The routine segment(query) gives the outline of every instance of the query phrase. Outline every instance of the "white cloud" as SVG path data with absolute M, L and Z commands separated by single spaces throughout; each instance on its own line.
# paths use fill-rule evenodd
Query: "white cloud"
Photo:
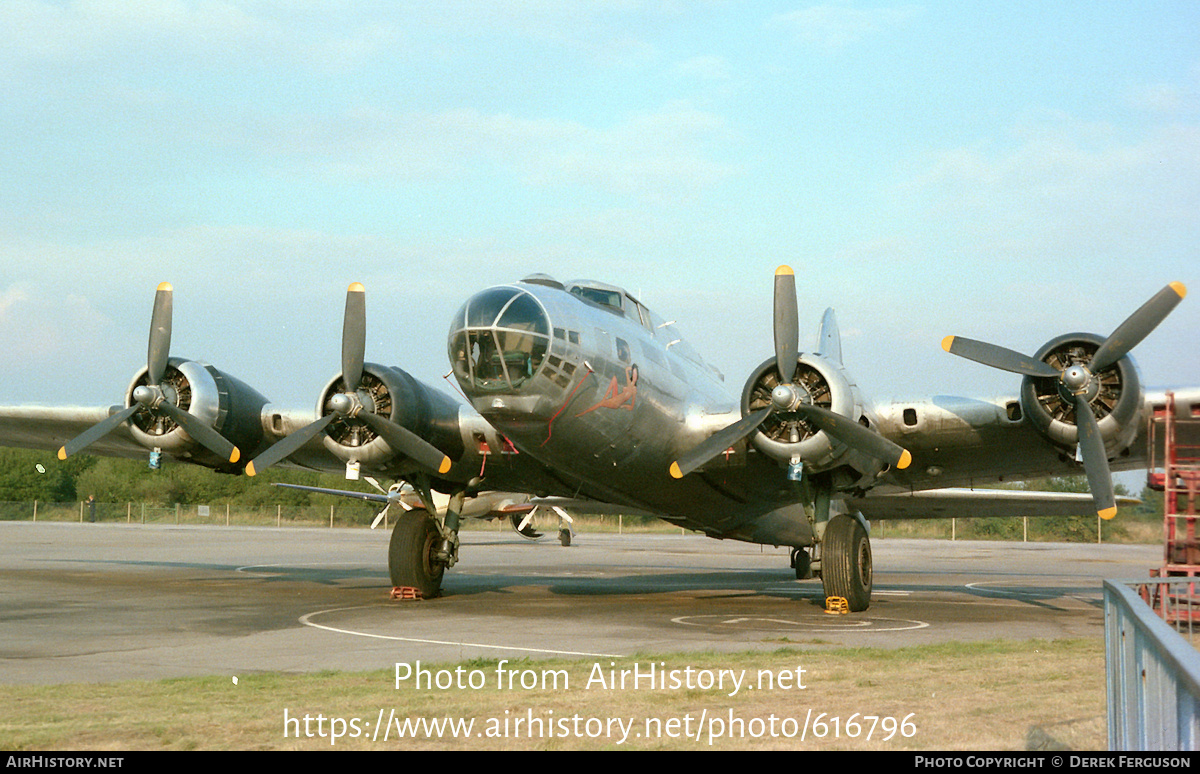
M 844 5 L 831 5 L 827 4 L 810 7 L 775 16 L 770 22 L 771 26 L 791 30 L 798 42 L 832 51 L 838 51 L 872 36 L 903 25 L 920 11 L 919 7 L 909 6 L 890 8 L 855 8 Z

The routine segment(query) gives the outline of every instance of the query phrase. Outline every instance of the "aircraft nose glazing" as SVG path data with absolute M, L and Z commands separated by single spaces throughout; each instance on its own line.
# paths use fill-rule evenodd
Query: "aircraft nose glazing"
M 518 391 L 537 374 L 550 348 L 551 328 L 548 315 L 539 301 L 532 295 L 518 288 L 505 286 L 488 289 L 470 298 L 455 316 L 449 335 L 449 355 L 456 378 L 465 391 L 476 393 L 508 393 Z

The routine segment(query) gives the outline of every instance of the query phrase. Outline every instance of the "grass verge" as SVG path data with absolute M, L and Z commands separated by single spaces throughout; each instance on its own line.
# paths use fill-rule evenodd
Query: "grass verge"
M 396 682 L 397 669 L 357 673 L 263 674 L 177 679 L 148 682 L 0 687 L 0 750 L 384 749 L 800 749 L 1017 750 L 1056 744 L 1079 750 L 1102 750 L 1107 745 L 1103 642 L 1093 640 L 960 643 L 890 649 L 782 649 L 773 653 L 650 655 L 628 660 L 474 661 L 422 665 L 432 686 L 415 687 L 413 678 Z M 428 724 L 458 721 L 457 733 L 443 724 L 440 734 Z M 635 687 L 628 672 L 636 666 L 644 677 Z M 742 682 L 735 694 L 733 680 L 740 673 Z

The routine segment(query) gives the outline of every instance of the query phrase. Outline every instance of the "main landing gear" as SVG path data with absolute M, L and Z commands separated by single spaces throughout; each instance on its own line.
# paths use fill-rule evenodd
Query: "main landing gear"
M 437 524 L 427 511 L 418 508 L 404 513 L 394 526 L 389 546 L 388 564 L 393 587 L 410 587 L 419 590 L 424 598 L 436 597 L 439 593 L 444 572 L 449 563 L 446 551 L 446 543 Z
M 389 545 L 388 561 L 390 577 L 393 587 L 416 589 L 424 599 L 439 596 L 444 572 L 457 562 L 459 548 L 458 527 L 466 490 L 460 490 L 451 496 L 443 518 L 438 519 L 433 508 L 416 508 L 406 511 L 397 521 L 393 529 Z M 428 483 L 422 482 L 416 487 L 424 503 L 433 503 Z
M 821 544 L 821 576 L 826 597 L 840 597 L 846 599 L 850 612 L 860 612 L 869 608 L 872 586 L 872 555 L 867 531 L 859 519 L 845 514 L 837 514 L 830 519 L 825 529 Z

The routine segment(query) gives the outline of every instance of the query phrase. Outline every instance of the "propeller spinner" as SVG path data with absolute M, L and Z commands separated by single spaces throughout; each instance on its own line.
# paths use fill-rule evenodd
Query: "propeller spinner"
M 1065 362 L 1061 370 L 1047 363 L 1000 346 L 957 336 L 947 336 L 942 343 L 943 349 L 952 354 L 1003 370 L 1024 376 L 1057 379 L 1063 400 L 1074 403 L 1078 434 L 1078 447 L 1098 515 L 1108 520 L 1116 515 L 1115 499 L 1107 455 L 1093 402 L 1097 397 L 1100 385 L 1099 374 L 1117 363 L 1158 326 L 1187 294 L 1183 283 L 1175 282 L 1166 286 L 1125 320 L 1100 346 L 1088 362 Z
M 164 416 L 174 421 L 198 443 L 220 457 L 234 464 L 240 459 L 240 452 L 236 446 L 207 424 L 176 404 L 178 396 L 173 387 L 163 381 L 167 374 L 172 326 L 173 288 L 168 282 L 162 282 L 157 288 L 152 315 L 147 357 L 147 384 L 140 385 L 132 391 L 132 405 L 100 422 L 66 443 L 58 452 L 58 459 L 64 460 L 107 435 L 140 411 L 145 411 L 154 416 Z
M 732 445 L 749 436 L 773 414 L 788 414 L 802 419 L 845 445 L 902 469 L 912 462 L 908 451 L 850 418 L 813 404 L 806 388 L 795 381 L 799 352 L 798 312 L 793 269 L 782 265 L 776 270 L 774 285 L 774 319 L 773 326 L 776 362 L 781 381 L 772 391 L 769 406 L 749 414 L 718 432 L 682 456 L 669 467 L 673 478 L 681 478 L 722 454 Z
M 356 281 L 350 285 L 347 291 L 342 340 L 342 380 L 345 391 L 335 395 L 327 402 L 330 412 L 271 446 L 247 465 L 246 473 L 251 476 L 284 459 L 302 447 L 336 419 L 355 419 L 361 421 L 383 438 L 394 451 L 406 455 L 423 468 L 444 475 L 451 467 L 451 459 L 435 447 L 405 428 L 374 412 L 374 407 L 359 391 L 362 386 L 365 351 L 365 287 Z

